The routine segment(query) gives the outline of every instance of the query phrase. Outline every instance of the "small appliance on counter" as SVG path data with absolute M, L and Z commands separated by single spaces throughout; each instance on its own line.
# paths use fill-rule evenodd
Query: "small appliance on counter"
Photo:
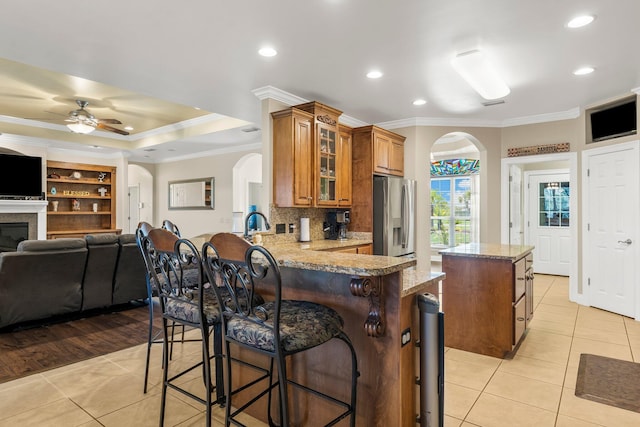
M 323 223 L 324 239 L 335 240 L 341 239 L 342 240 L 347 238 L 347 225 L 350 221 L 350 211 L 346 210 L 347 211 L 327 211 L 325 219 Z
M 348 211 L 337 212 L 338 233 L 338 237 L 341 241 L 347 239 L 347 225 L 350 221 L 350 211 L 346 210 Z

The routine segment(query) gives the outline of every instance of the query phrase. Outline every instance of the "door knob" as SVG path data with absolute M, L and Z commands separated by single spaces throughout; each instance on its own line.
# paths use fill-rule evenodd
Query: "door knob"
M 628 245 L 632 244 L 632 240 L 629 238 L 623 241 L 618 241 L 618 243 L 626 244 Z

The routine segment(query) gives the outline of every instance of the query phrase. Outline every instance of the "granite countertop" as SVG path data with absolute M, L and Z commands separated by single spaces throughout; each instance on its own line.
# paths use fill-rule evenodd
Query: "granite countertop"
M 439 297 L 439 287 L 433 288 L 434 286 L 438 286 L 438 282 L 442 281 L 445 277 L 445 273 L 435 273 L 411 269 L 403 270 L 403 283 L 402 296 L 405 296 L 429 291 Z
M 534 246 L 520 245 L 492 244 L 477 244 L 469 244 L 461 245 L 439 251 L 440 255 L 446 255 L 470 257 L 500 259 L 507 259 L 516 260 L 523 257 L 534 249 Z
M 372 240 L 362 239 L 348 239 L 344 240 L 316 240 L 308 242 L 265 243 L 264 247 L 270 251 L 281 267 L 296 268 L 309 270 L 361 276 L 380 276 L 390 274 L 416 265 L 416 260 L 405 258 L 333 252 L 330 250 L 352 247 L 360 245 L 371 244 Z M 190 239 L 198 249 L 210 238 L 211 234 L 203 234 Z

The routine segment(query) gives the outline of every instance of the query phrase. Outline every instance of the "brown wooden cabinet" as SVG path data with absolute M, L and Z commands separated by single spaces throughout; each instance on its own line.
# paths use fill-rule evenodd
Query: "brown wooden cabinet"
M 369 137 L 373 146 L 373 173 L 400 176 L 404 176 L 404 142 L 405 138 L 392 132 L 386 130 L 375 126 L 368 126 L 355 129 L 354 132 L 358 132 L 360 140 Z
M 80 237 L 87 234 L 104 233 L 115 233 L 119 234 L 122 230 L 116 228 L 116 168 L 112 166 L 95 165 L 52 161 L 47 161 L 47 198 L 49 202 L 47 216 L 47 239 L 66 237 Z
M 328 251 L 334 252 L 338 252 L 355 254 L 359 254 L 372 255 L 373 251 L 372 244 L 366 244 L 364 245 L 352 246 L 344 248 L 331 249 Z
M 521 340 L 528 325 L 528 320 L 533 316 L 533 275 L 530 268 L 533 256 L 530 251 L 520 253 L 513 257 L 503 257 L 487 254 L 452 255 L 442 251 L 442 268 L 446 275 L 442 289 L 442 298 L 443 310 L 446 314 L 445 329 L 445 346 L 501 358 L 507 356 Z
M 273 180 L 274 202 L 277 207 L 351 207 L 351 141 L 350 128 L 346 126 L 339 126 L 338 121 L 341 111 L 316 102 L 310 102 L 272 113 L 273 123 Z
M 338 164 L 336 169 L 338 176 L 338 187 L 337 194 L 338 198 L 337 203 L 338 207 L 350 207 L 352 204 L 352 130 L 349 126 L 339 125 L 339 134 L 337 158 Z
M 352 129 L 353 140 L 352 145 L 352 186 L 358 190 L 352 193 L 352 202 L 350 230 L 361 232 L 373 232 L 373 175 L 378 174 L 403 176 L 404 170 L 404 143 L 405 137 L 375 126 L 365 126 Z
M 314 192 L 312 163 L 313 159 L 313 115 L 301 110 L 292 107 L 285 110 L 272 113 L 273 123 L 273 196 L 274 204 L 279 207 L 310 207 L 314 205 Z

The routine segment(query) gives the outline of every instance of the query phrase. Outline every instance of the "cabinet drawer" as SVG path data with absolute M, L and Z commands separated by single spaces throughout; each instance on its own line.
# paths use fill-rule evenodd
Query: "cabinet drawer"
M 514 329 L 514 335 L 513 344 L 514 346 L 518 343 L 522 336 L 525 330 L 526 324 L 526 298 L 522 297 L 513 307 Z

